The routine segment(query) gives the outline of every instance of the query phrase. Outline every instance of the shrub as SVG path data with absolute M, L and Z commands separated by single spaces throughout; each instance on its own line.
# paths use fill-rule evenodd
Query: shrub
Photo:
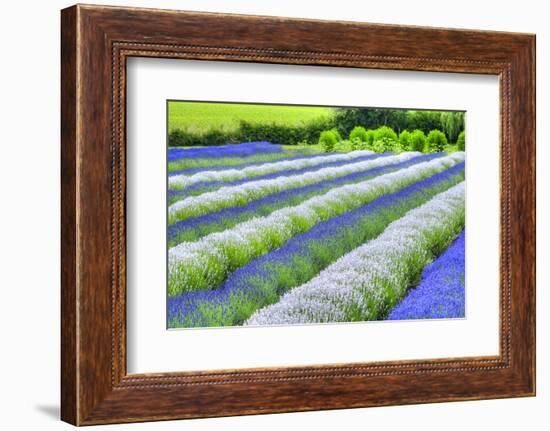
M 252 123 L 245 121 L 241 121 L 239 130 L 240 130 L 243 141 L 253 141 L 266 140 L 275 143 L 289 145 L 293 145 L 304 139 L 304 134 L 305 130 L 274 123 L 270 124 Z
M 460 151 L 465 151 L 465 133 L 463 130 L 458 136 L 456 144 L 457 144 L 457 149 Z
M 430 131 L 428 135 L 426 140 L 427 144 L 427 151 L 431 153 L 438 152 L 442 152 L 447 144 L 448 143 L 445 134 L 439 130 L 435 129 L 435 130 Z
M 410 143 L 409 150 L 412 151 L 417 151 L 421 152 L 424 151 L 425 144 L 426 140 L 426 136 L 425 135 L 422 131 L 417 129 L 412 132 L 410 138 Z
M 349 140 L 341 140 L 334 145 L 334 151 L 341 152 L 348 152 L 353 151 L 353 143 Z
M 406 151 L 410 149 L 411 143 L 411 133 L 406 130 L 405 130 L 400 133 L 399 138 L 399 142 L 402 150 Z
M 375 138 L 375 131 L 373 130 L 367 130 L 366 135 L 366 143 L 370 150 L 374 142 Z
M 372 150 L 372 144 L 369 144 L 369 143 L 356 140 L 357 141 L 352 141 L 352 148 L 355 150 Z
M 396 150 L 396 144 L 398 144 L 398 138 L 396 133 L 391 128 L 386 126 L 382 126 L 374 131 L 374 141 L 372 145 L 372 149 L 377 152 L 381 152 L 390 151 Z
M 388 144 L 387 140 L 375 140 L 372 146 L 372 150 L 378 153 L 382 153 L 388 150 L 387 149 Z
M 228 131 L 221 129 L 212 129 L 202 133 L 197 133 L 191 132 L 186 129 L 179 129 L 173 130 L 169 133 L 168 140 L 169 146 L 206 146 L 245 142 L 267 141 L 284 145 L 313 144 L 317 143 L 320 132 L 330 129 L 334 126 L 334 120 L 331 118 L 320 119 L 294 125 L 286 125 L 270 123 L 253 123 L 242 121 L 237 129 Z
M 357 138 L 349 139 L 348 142 L 349 142 L 352 149 L 352 151 L 361 149 L 363 143 L 360 139 L 356 137 Z
M 364 127 L 360 126 L 355 126 L 349 135 L 349 140 L 352 141 L 356 139 L 362 142 L 366 142 L 367 140 L 367 131 Z
M 393 151 L 399 153 L 404 151 L 408 151 L 408 149 L 403 147 L 402 143 L 398 140 L 399 141 L 393 141 L 391 149 Z
M 342 139 L 342 138 L 337 128 L 335 127 L 331 129 L 331 130 L 335 136 L 337 140 L 337 141 L 341 141 Z
M 235 137 L 233 135 L 218 129 L 211 129 L 204 133 L 201 138 L 202 145 L 223 145 L 231 143 L 236 143 Z
M 357 137 L 350 138 L 351 144 L 353 150 L 373 150 L 374 146 L 374 142 L 375 132 L 374 130 L 366 130 L 364 136 L 364 141 Z
M 334 150 L 334 147 L 338 141 L 337 136 L 332 130 L 328 130 L 320 133 L 319 139 L 319 143 L 325 152 L 330 152 Z
M 387 126 L 382 126 L 377 129 L 376 128 L 374 139 L 375 141 L 379 141 L 384 139 L 392 141 L 397 141 L 398 139 L 397 135 L 394 130 Z
M 186 146 L 194 144 L 189 133 L 181 129 L 177 129 L 170 132 L 168 138 L 168 146 Z
M 218 129 L 212 129 L 207 132 L 202 134 L 190 132 L 185 129 L 175 129 L 170 132 L 168 138 L 168 146 L 198 146 L 221 145 L 236 143 L 242 142 L 237 132 L 228 132 Z

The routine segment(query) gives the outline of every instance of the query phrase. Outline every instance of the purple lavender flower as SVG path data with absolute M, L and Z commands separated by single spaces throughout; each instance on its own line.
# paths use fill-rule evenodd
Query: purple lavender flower
M 393 320 L 427 319 L 434 318 L 463 318 L 465 314 L 465 230 L 458 237 L 440 257 L 424 269 L 421 280 L 417 287 L 411 289 L 407 295 L 391 312 L 388 319 Z
M 168 161 L 174 161 L 189 158 L 197 158 L 201 157 L 206 158 L 237 157 L 245 157 L 253 155 L 259 152 L 283 152 L 283 146 L 264 141 L 258 142 L 249 142 L 237 144 L 232 144 L 220 146 L 213 146 L 197 148 L 168 148 Z

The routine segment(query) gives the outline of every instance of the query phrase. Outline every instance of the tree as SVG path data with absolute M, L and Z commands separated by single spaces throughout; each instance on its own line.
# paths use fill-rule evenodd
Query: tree
M 335 124 L 337 124 L 340 133 L 345 136 L 349 136 L 350 131 L 357 126 L 361 126 L 367 129 L 374 129 L 385 123 L 382 113 L 377 108 L 337 108 L 335 116 Z
M 441 128 L 445 133 L 447 137 L 449 142 L 456 142 L 457 139 L 460 132 L 464 130 L 464 112 L 443 112 L 440 117 Z
M 431 130 L 436 129 L 440 127 L 440 119 L 441 113 L 432 111 L 407 111 L 407 130 L 413 130 L 417 129 L 420 130 L 426 134 Z
M 402 109 L 394 109 L 390 111 L 386 124 L 391 127 L 399 134 L 407 128 L 407 111 Z
M 408 127 L 408 111 L 403 109 L 375 108 L 336 108 L 335 122 L 338 126 L 339 130 L 342 135 L 347 136 L 354 127 L 361 126 L 367 129 L 376 129 L 382 126 L 388 126 L 399 133 Z M 438 123 L 433 127 L 439 127 Z

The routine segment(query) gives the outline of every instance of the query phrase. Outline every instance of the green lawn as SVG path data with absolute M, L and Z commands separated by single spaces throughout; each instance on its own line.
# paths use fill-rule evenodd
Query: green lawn
M 237 128 L 241 120 L 258 123 L 272 123 L 294 125 L 308 122 L 312 120 L 333 115 L 333 109 L 325 107 L 291 106 L 218 103 L 186 102 L 170 101 L 168 105 L 168 122 L 169 130 L 182 129 L 194 133 L 203 133 L 213 128 L 225 131 L 231 131 Z

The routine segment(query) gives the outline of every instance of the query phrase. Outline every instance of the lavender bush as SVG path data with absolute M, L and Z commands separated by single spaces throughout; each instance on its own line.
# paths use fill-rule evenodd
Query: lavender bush
M 412 289 L 407 295 L 391 312 L 388 319 L 393 320 L 427 319 L 438 318 L 465 318 L 465 232 L 463 231 L 450 247 L 438 258 L 424 269 L 419 285 Z

